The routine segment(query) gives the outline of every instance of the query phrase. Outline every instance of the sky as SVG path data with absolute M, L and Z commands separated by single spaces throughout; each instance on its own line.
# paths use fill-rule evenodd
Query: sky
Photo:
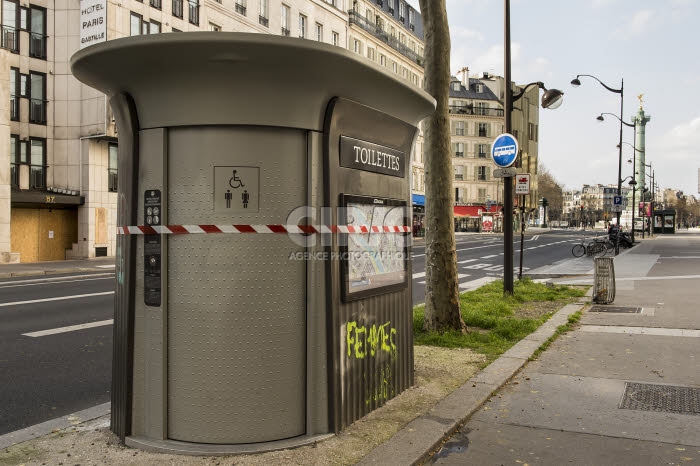
M 519 84 L 542 80 L 546 87 L 560 89 L 565 93 L 563 104 L 556 110 L 540 109 L 539 148 L 540 160 L 560 184 L 569 189 L 579 188 L 584 184 L 617 184 L 618 164 L 619 120 L 606 116 L 604 123 L 595 119 L 602 112 L 620 115 L 620 95 L 608 91 L 593 79 L 581 77 L 581 86 L 574 88 L 569 82 L 579 74 L 592 74 L 611 88 L 619 89 L 624 79 L 624 121 L 631 122 L 639 107 L 638 95 L 643 94 L 644 112 L 652 118 L 646 127 L 646 164 L 652 163 L 659 187 L 681 190 L 698 198 L 700 157 L 700 39 L 695 31 L 700 19 L 700 0 L 511 0 L 511 52 L 512 80 Z M 472 76 L 486 72 L 503 76 L 504 0 L 446 0 L 451 39 L 451 69 L 454 76 L 460 68 L 468 67 Z M 622 179 L 632 174 L 632 165 L 625 162 L 635 153 L 631 147 L 623 145 Z M 633 128 L 624 127 L 623 141 L 632 144 L 634 140 Z M 408 0 L 417 10 L 419 0 Z

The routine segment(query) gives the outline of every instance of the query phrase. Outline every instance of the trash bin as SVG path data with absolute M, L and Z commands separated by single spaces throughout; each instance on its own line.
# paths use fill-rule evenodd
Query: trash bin
M 196 32 L 123 38 L 87 47 L 74 55 L 70 64 L 77 79 L 107 94 L 115 114 L 119 139 L 118 224 L 111 429 L 129 446 L 188 454 L 214 454 L 282 448 L 313 442 L 343 428 L 413 385 L 410 233 L 410 161 L 418 123 L 435 109 L 435 101 L 427 93 L 409 85 L 344 49 L 313 41 L 260 34 Z
M 593 302 L 599 304 L 608 304 L 613 303 L 615 296 L 615 283 L 614 262 L 612 257 L 600 257 L 594 259 L 594 275 Z

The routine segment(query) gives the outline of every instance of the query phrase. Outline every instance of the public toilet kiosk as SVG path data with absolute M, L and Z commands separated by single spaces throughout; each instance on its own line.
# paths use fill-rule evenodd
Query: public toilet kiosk
M 413 385 L 411 267 L 410 250 L 411 212 L 410 160 L 419 122 L 435 110 L 435 99 L 346 50 L 314 41 L 260 34 L 193 32 L 122 38 L 87 47 L 72 56 L 72 72 L 79 80 L 107 94 L 115 115 L 119 137 L 117 284 L 115 305 L 111 428 L 128 446 L 193 455 L 269 450 L 312 442 L 338 431 Z

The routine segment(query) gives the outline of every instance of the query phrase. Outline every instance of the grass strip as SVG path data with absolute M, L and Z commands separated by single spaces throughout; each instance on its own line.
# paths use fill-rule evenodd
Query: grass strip
M 502 280 L 485 285 L 476 290 L 462 293 L 460 297 L 460 309 L 467 328 L 467 333 L 453 331 L 443 332 L 427 332 L 423 330 L 424 312 L 424 305 L 414 307 L 413 314 L 414 343 L 418 345 L 426 345 L 455 348 L 469 348 L 487 357 L 486 366 L 519 341 L 534 331 L 562 307 L 585 295 L 584 288 L 537 283 L 526 277 L 514 283 L 514 295 L 504 295 Z

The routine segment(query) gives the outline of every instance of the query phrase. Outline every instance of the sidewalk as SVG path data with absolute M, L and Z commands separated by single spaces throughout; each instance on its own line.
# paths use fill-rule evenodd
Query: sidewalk
M 114 271 L 115 257 L 101 257 L 90 259 L 43 262 L 31 263 L 5 264 L 0 264 L 0 278 L 6 278 L 27 276 L 48 275 L 92 271 Z
M 619 408 L 618 403 L 644 385 L 629 387 L 628 383 L 669 385 L 669 393 L 676 393 L 680 387 L 700 401 L 700 358 L 697 350 L 700 340 L 700 315 L 697 311 L 697 291 L 700 285 L 700 232 L 647 239 L 614 259 L 617 295 L 613 306 L 641 308 L 639 313 L 586 312 L 578 329 L 561 337 L 535 361 L 528 362 L 533 353 L 575 312 L 585 307 L 585 302 L 566 306 L 544 325 L 439 402 L 426 414 L 418 417 L 362 459 L 359 464 L 415 464 L 425 461 L 449 435 L 457 432 L 434 459 L 439 464 L 563 464 L 696 464 L 700 459 L 700 416 Z M 86 451 L 92 449 L 96 464 L 112 464 L 114 451 L 133 452 L 133 464 L 151 464 L 158 455 L 108 445 L 115 440 L 104 433 L 109 416 L 102 416 L 88 423 L 84 417 L 72 418 L 74 434 L 68 430 L 43 438 L 75 445 L 86 450 L 72 452 L 76 462 L 84 463 Z M 527 273 L 559 283 L 593 284 L 593 259 L 580 257 Z M 215 458 L 161 456 L 160 464 L 265 464 L 262 456 Z M 306 450 L 305 464 L 324 464 L 311 447 Z M 101 444 L 79 443 L 74 436 L 94 434 Z M 72 460 L 63 453 L 31 464 L 51 464 L 59 459 Z M 32 441 L 10 449 L 33 449 Z M 383 407 L 371 415 L 381 420 Z M 284 454 L 277 460 L 285 464 Z

